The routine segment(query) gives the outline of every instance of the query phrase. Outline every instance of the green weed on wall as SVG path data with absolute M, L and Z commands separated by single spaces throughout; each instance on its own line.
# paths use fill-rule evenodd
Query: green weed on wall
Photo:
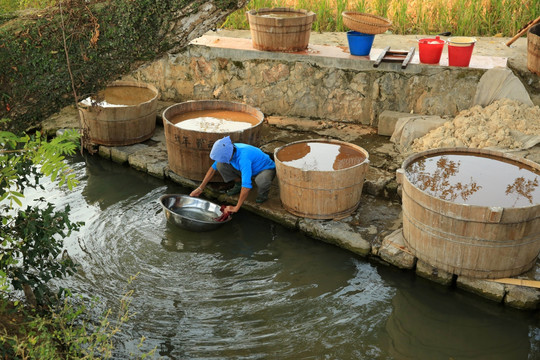
M 0 22 L 0 118 L 7 117 L 12 119 L 12 129 L 18 131 L 26 129 L 38 123 L 61 107 L 74 102 L 64 47 L 61 24 L 63 19 L 68 53 L 77 93 L 82 99 L 142 62 L 149 61 L 170 48 L 163 30 L 176 11 L 184 7 L 188 1 L 160 0 L 119 0 L 94 4 L 90 7 L 83 1 L 71 1 L 61 9 L 56 7 L 9 19 Z

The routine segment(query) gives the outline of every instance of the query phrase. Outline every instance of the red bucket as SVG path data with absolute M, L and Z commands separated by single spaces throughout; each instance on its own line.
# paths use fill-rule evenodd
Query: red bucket
M 420 62 L 426 64 L 438 64 L 443 50 L 445 41 L 441 40 L 439 36 L 434 39 L 430 38 L 426 38 L 418 40 L 419 44 L 419 52 Z
M 471 59 L 476 39 L 471 37 L 453 37 L 448 39 L 448 46 L 449 66 L 455 66 L 468 67 Z

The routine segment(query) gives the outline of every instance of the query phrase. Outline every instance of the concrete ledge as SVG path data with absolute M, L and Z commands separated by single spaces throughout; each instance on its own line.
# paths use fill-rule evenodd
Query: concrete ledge
M 289 53 L 260 51 L 252 48 L 250 39 L 204 36 L 193 41 L 188 48 L 177 54 L 173 54 L 140 68 L 124 80 L 138 80 L 153 84 L 159 91 L 163 101 L 180 101 L 201 99 L 218 99 L 244 102 L 259 108 L 264 113 L 270 115 L 286 115 L 290 117 L 300 117 L 317 121 L 321 119 L 373 126 L 378 126 L 379 115 L 386 110 L 427 115 L 452 116 L 470 107 L 480 77 L 489 69 L 495 66 L 506 66 L 506 58 L 490 56 L 475 56 L 470 67 L 449 67 L 442 61 L 440 65 L 430 65 L 420 64 L 416 54 L 411 63 L 404 69 L 397 63 L 383 63 L 377 68 L 373 67 L 373 61 L 381 50 L 373 49 L 369 57 L 352 56 L 343 47 L 312 44 L 305 52 Z

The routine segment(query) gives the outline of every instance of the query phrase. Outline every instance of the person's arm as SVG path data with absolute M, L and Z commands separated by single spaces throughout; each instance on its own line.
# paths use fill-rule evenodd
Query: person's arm
M 216 171 L 213 167 L 210 167 L 205 176 L 200 186 L 193 190 L 190 194 L 190 196 L 197 197 L 201 194 L 208 183 L 214 175 Z
M 224 211 L 225 212 L 231 213 L 235 213 L 239 211 L 244 201 L 246 200 L 251 189 L 250 188 L 242 187 L 239 196 L 238 201 L 236 206 L 227 206 Z

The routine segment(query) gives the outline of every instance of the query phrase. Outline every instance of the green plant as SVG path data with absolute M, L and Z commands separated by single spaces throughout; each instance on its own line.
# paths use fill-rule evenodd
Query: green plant
M 132 276 L 129 280 L 119 304 L 119 308 L 117 312 L 107 309 L 97 322 L 87 319 L 87 314 L 93 312 L 99 303 L 99 299 L 84 300 L 82 296 L 75 297 L 68 293 L 63 301 L 46 313 L 30 312 L 25 312 L 25 322 L 17 334 L 0 333 L 0 358 L 21 359 L 52 360 L 63 359 L 112 359 L 115 348 L 114 339 L 128 320 L 133 316 L 129 309 L 133 292 L 130 288 L 136 276 Z M 131 353 L 129 358 L 138 358 L 143 359 L 154 356 L 155 348 L 146 353 L 141 350 L 145 340 L 143 336 L 138 346 L 138 354 Z
M 69 131 L 49 142 L 41 136 L 39 132 L 32 136 L 18 136 L 10 132 L 0 131 L 0 202 L 0 213 L 2 219 L 0 223 L 0 235 L 2 251 L 0 255 L 0 284 L 9 283 L 16 290 L 26 290 L 27 298 L 29 289 L 39 303 L 44 303 L 49 293 L 47 286 L 49 280 L 73 273 L 75 266 L 71 260 L 60 260 L 59 256 L 63 246 L 63 239 L 83 223 L 72 223 L 69 218 L 69 206 L 62 210 L 57 211 L 52 204 L 48 203 L 42 198 L 37 200 L 36 205 L 23 207 L 22 200 L 25 188 L 43 188 L 39 181 L 44 175 L 58 181 L 60 186 L 65 185 L 71 189 L 76 183 L 74 175 L 70 173 L 68 165 L 64 161 L 64 155 L 73 155 L 77 148 L 78 133 L 74 131 Z
M 426 34 L 450 31 L 455 35 L 482 36 L 491 36 L 498 34 L 505 36 L 513 36 L 522 26 L 540 15 L 540 2 L 536 0 L 418 0 L 414 1 L 400 0 L 358 0 L 354 1 L 340 0 L 297 0 L 287 3 L 288 7 L 311 10 L 317 13 L 317 18 L 314 23 L 313 28 L 318 31 L 344 31 L 341 14 L 345 10 L 350 10 L 377 15 L 389 18 L 393 22 L 392 32 L 400 34 Z M 249 29 L 243 9 L 229 16 L 223 25 L 224 28 L 235 29 Z M 250 9 L 262 7 L 261 0 L 252 0 L 245 9 Z M 284 6 L 281 0 L 275 0 L 273 6 Z M 265 3 L 264 7 L 271 7 Z

